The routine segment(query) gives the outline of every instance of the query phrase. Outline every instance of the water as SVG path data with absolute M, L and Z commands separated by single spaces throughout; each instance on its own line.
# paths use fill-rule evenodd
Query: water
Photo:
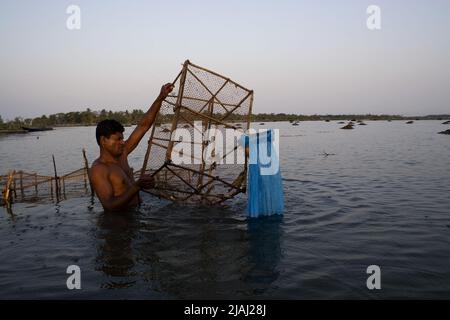
M 13 215 L 0 208 L 0 298 L 54 298 L 223 299 L 254 299 L 371 298 L 450 298 L 450 137 L 436 133 L 447 128 L 438 121 L 418 121 L 408 126 L 403 121 L 383 122 L 369 121 L 367 126 L 356 126 L 354 130 L 339 130 L 340 125 L 335 122 L 305 122 L 296 127 L 286 123 L 269 123 L 253 127 L 281 128 L 280 151 L 286 209 L 283 218 L 246 219 L 246 196 L 237 197 L 222 207 L 181 206 L 143 194 L 145 204 L 137 210 L 119 215 L 105 215 L 97 199 L 93 202 L 88 198 L 74 198 L 57 203 L 14 204 Z M 53 131 L 0 137 L 1 174 L 12 168 L 52 175 L 51 154 L 55 154 L 58 170 L 63 174 L 83 166 L 81 149 L 85 147 L 91 163 L 98 151 L 95 141 L 95 127 L 57 128 Z M 66 268 L 73 263 L 81 268 L 81 290 L 68 290 Z M 381 290 L 367 290 L 368 265 L 378 265 L 381 269 Z M 140 169 L 146 146 L 146 136 L 130 159 L 131 165 Z M 127 128 L 125 136 L 133 129 Z

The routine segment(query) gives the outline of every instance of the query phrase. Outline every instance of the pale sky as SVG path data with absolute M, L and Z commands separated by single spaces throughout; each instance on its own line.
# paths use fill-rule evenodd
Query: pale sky
M 237 0 L 217 1 L 104 1 L 100 0 L 42 1 L 0 0 L 0 115 L 6 119 L 80 110 L 87 108 L 121 110 L 147 107 L 152 103 L 163 83 L 172 81 L 179 71 L 184 60 L 188 59 L 199 65 L 218 72 L 255 91 L 254 112 L 316 114 L 358 113 L 418 115 L 450 113 L 450 0 L 334 1 L 330 0 L 254 1 Z M 67 8 L 71 3 L 81 8 L 81 30 L 70 30 L 66 28 Z M 381 8 L 381 30 L 368 31 L 366 9 L 371 4 Z

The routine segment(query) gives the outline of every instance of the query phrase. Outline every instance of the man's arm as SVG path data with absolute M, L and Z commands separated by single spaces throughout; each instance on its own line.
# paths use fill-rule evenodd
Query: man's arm
M 133 197 L 139 192 L 140 188 L 137 184 L 133 184 L 125 193 L 120 196 L 114 196 L 112 186 L 108 176 L 108 169 L 103 165 L 97 165 L 91 168 L 90 176 L 94 189 L 104 208 L 109 211 L 112 211 L 120 209 L 126 206 Z
M 163 101 L 172 90 L 174 85 L 168 83 L 163 86 L 159 95 L 147 112 L 141 120 L 128 139 L 125 143 L 126 153 L 128 154 L 132 152 L 136 147 L 142 138 L 145 134 L 150 128 L 154 122 Z

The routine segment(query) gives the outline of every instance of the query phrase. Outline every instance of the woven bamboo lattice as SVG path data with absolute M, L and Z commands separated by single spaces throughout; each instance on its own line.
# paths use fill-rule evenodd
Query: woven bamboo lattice
M 56 166 L 54 161 L 55 172 L 54 176 L 42 175 L 41 174 L 12 170 L 6 175 L 0 175 L 0 189 L 2 193 L 2 204 L 8 206 L 12 203 L 25 202 L 35 202 L 52 200 L 60 201 L 72 197 L 77 197 L 87 195 L 94 195 L 89 183 L 88 170 L 88 165 L 84 149 L 83 154 L 85 165 L 84 167 L 63 175 L 59 176 L 56 171 Z
M 174 201 L 210 204 L 217 204 L 233 197 L 238 193 L 245 192 L 246 180 L 247 155 L 245 155 L 245 163 L 221 164 L 227 155 L 216 153 L 216 161 L 207 161 L 203 151 L 210 146 L 211 155 L 215 155 L 215 149 L 210 144 L 215 142 L 217 134 L 206 134 L 207 129 L 216 129 L 224 138 L 226 129 L 249 129 L 253 98 L 253 91 L 245 88 L 228 78 L 193 64 L 188 60 L 184 63 L 181 71 L 173 82 L 174 90 L 163 102 L 156 121 L 151 131 L 147 150 L 141 172 L 150 173 L 155 179 L 155 188 L 145 192 Z M 202 152 L 199 156 L 192 152 L 183 155 L 189 159 L 188 163 L 174 163 L 173 158 L 173 151 L 186 148 L 188 144 L 174 134 L 177 128 L 188 129 L 192 137 L 196 134 L 200 135 L 200 141 L 189 142 L 193 150 L 196 143 L 200 145 Z M 236 153 L 237 144 L 230 151 Z

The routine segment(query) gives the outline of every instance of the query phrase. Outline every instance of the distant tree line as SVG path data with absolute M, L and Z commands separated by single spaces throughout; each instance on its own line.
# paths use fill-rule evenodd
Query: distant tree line
M 100 111 L 92 111 L 89 107 L 84 111 L 79 111 L 63 113 L 52 114 L 48 116 L 44 115 L 34 118 L 27 118 L 17 117 L 13 120 L 5 122 L 0 118 L 0 128 L 5 129 L 17 129 L 23 127 L 36 127 L 59 126 L 70 126 L 81 125 L 86 126 L 95 125 L 100 121 L 106 119 L 114 119 L 126 125 L 136 124 L 142 117 L 144 113 L 143 110 L 135 109 L 130 112 L 128 111 L 108 111 L 104 109 Z
M 54 127 L 61 126 L 75 126 L 79 125 L 86 126 L 96 125 L 100 121 L 106 119 L 114 119 L 125 125 L 130 125 L 137 124 L 145 113 L 139 109 L 134 109 L 131 111 L 114 111 L 102 109 L 101 111 L 92 111 L 89 107 L 84 111 L 78 111 L 52 114 L 48 116 L 44 115 L 34 118 L 28 118 L 16 117 L 14 120 L 4 121 L 0 115 L 0 129 L 19 129 L 24 126 L 29 127 L 45 127 L 50 126 Z M 361 115 L 353 114 L 331 115 L 309 115 L 278 113 L 260 113 L 251 115 L 251 121 L 258 122 L 288 121 L 292 122 L 301 121 L 329 121 L 334 120 L 339 121 L 362 120 L 438 120 L 450 119 L 450 115 L 432 115 L 417 117 L 406 117 L 399 115 L 377 115 L 367 114 Z M 236 113 L 227 114 L 219 113 L 209 114 L 205 111 L 201 113 L 219 118 L 224 118 L 224 121 L 234 122 L 247 120 L 246 116 Z M 158 118 L 158 123 L 170 123 L 173 118 L 174 114 L 160 114 Z M 184 111 L 182 112 L 182 118 L 192 121 L 198 120 L 200 116 Z

